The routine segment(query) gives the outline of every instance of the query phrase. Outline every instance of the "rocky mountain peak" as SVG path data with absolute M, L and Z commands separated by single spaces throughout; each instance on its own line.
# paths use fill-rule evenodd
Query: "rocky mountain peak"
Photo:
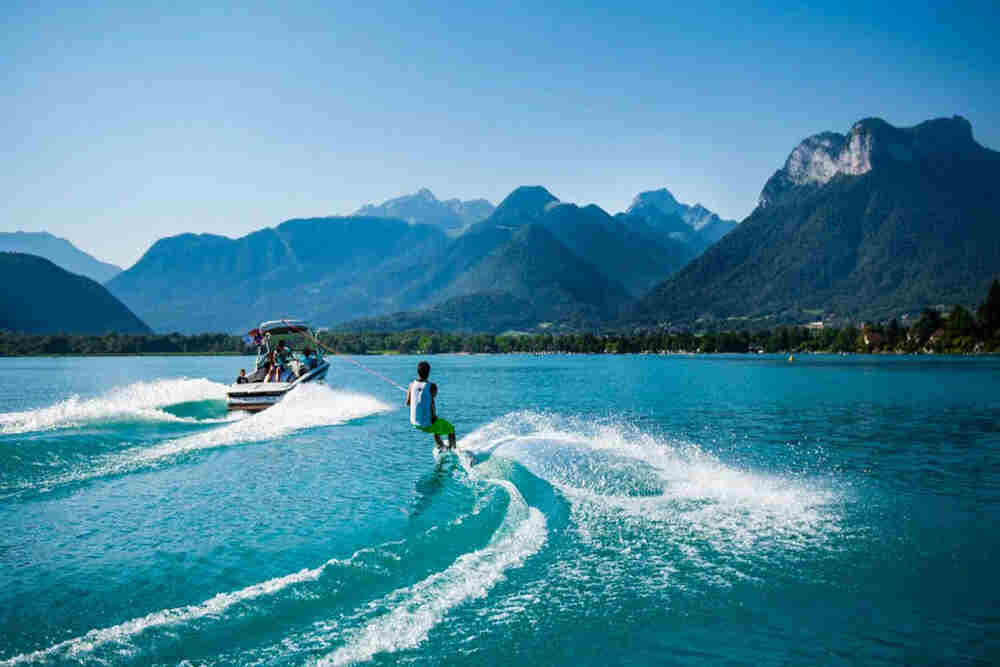
M 656 190 L 640 192 L 633 200 L 626 213 L 634 213 L 636 210 L 646 206 L 651 206 L 668 215 L 678 212 L 685 208 L 683 204 L 679 203 L 668 189 L 661 188 Z
M 738 223 L 733 220 L 725 220 L 699 203 L 692 206 L 679 202 L 667 188 L 661 188 L 657 190 L 641 192 L 635 197 L 624 215 L 642 219 L 649 225 L 668 235 L 672 239 L 689 244 L 696 254 L 702 251 L 734 228 Z
M 439 201 L 429 188 L 424 187 L 419 189 L 416 193 L 404 195 L 378 204 L 367 204 L 356 211 L 353 216 L 403 219 L 411 224 L 431 224 L 452 233 L 457 233 L 466 226 L 486 218 L 492 213 L 493 207 L 487 200 L 481 199 L 465 201 L 456 198 L 444 201 Z
M 854 123 L 847 135 L 831 132 L 824 132 L 805 139 L 791 152 L 784 166 L 766 183 L 759 200 L 759 206 L 772 205 L 791 189 L 806 187 L 821 187 L 839 175 L 860 176 L 881 165 L 924 159 L 940 153 L 966 150 L 978 146 L 973 139 L 971 123 L 963 117 L 955 116 L 951 118 L 932 119 L 910 128 L 898 128 L 879 118 L 867 118 Z

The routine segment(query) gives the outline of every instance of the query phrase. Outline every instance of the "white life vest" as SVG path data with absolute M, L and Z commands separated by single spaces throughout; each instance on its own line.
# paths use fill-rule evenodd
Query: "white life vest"
M 431 410 L 432 397 L 430 388 L 432 383 L 424 381 L 416 380 L 411 383 L 409 388 L 410 402 L 410 420 L 412 425 L 422 427 L 427 427 L 432 425 Z

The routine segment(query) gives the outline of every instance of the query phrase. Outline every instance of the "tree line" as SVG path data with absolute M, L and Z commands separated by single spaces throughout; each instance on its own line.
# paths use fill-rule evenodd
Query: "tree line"
M 324 347 L 337 353 L 357 355 L 391 353 L 410 354 L 461 353 L 589 353 L 596 354 L 682 352 L 689 353 L 813 352 L 852 353 L 943 353 L 947 354 L 1000 353 L 1000 282 L 994 280 L 985 302 L 973 313 L 959 305 L 946 313 L 927 308 L 913 323 L 887 322 L 814 329 L 798 326 L 781 326 L 772 330 L 707 332 L 648 331 L 631 333 L 515 334 L 463 334 L 417 330 L 401 332 L 321 332 L 318 336 Z M 217 333 L 149 335 L 43 335 L 0 332 L 0 356 L 77 355 L 123 354 L 129 355 L 188 354 L 251 354 L 241 336 Z

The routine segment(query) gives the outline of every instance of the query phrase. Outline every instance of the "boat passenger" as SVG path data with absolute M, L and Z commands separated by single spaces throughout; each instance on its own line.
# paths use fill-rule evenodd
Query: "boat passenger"
M 243 384 L 249 381 L 246 375 L 245 369 L 241 369 L 238 377 L 236 380 L 236 384 Z
M 267 369 L 267 372 L 263 381 L 266 382 L 272 382 L 277 381 L 278 367 L 276 360 L 276 351 L 272 349 L 268 352 L 265 364 Z
M 292 357 L 292 352 L 285 344 L 284 339 L 278 341 L 277 349 L 274 351 L 273 364 L 269 376 L 268 381 L 288 381 L 288 377 L 289 363 Z
M 307 371 L 312 370 L 318 367 L 319 361 L 313 350 L 310 348 L 305 348 L 303 351 L 303 364 Z

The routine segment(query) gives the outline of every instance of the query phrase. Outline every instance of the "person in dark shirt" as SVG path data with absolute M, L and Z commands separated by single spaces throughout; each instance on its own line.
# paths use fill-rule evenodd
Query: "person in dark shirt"
M 236 384 L 243 384 L 248 382 L 248 379 L 246 375 L 245 369 L 241 369 L 238 377 L 236 380 Z

